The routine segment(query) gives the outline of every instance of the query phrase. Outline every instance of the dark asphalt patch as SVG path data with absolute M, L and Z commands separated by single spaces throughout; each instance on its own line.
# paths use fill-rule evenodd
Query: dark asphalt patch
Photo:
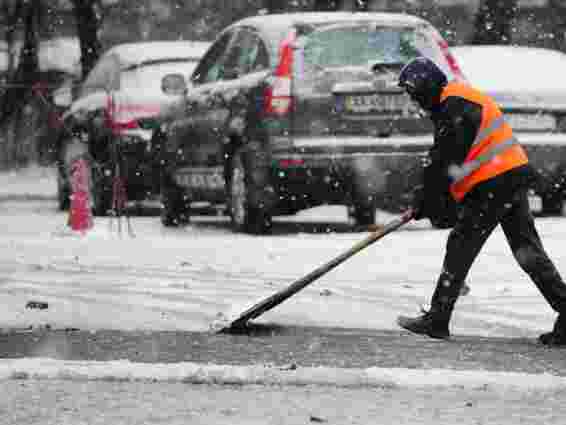
M 286 327 L 273 324 L 263 324 L 250 327 L 247 333 L 231 335 L 199 332 L 98 330 L 94 331 L 39 329 L 29 329 L 24 332 L 0 333 L 0 358 L 45 357 L 69 360 L 125 360 L 153 363 L 194 362 L 231 365 L 264 364 L 283 366 L 294 365 L 302 367 L 324 366 L 346 368 L 366 368 L 370 367 L 431 369 L 436 368 L 463 370 L 508 371 L 531 373 L 549 373 L 566 376 L 566 350 L 541 346 L 533 340 L 521 338 L 494 338 L 470 336 L 453 336 L 450 341 L 435 340 L 403 332 L 360 329 L 301 327 Z

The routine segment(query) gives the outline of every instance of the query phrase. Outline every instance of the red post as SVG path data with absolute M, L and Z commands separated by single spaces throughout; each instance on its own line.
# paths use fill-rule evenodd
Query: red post
M 89 190 L 89 174 L 87 161 L 83 158 L 75 159 L 71 164 L 71 185 L 72 191 L 71 198 L 69 219 L 68 223 L 72 230 L 84 233 L 88 230 L 93 227 L 93 221 Z

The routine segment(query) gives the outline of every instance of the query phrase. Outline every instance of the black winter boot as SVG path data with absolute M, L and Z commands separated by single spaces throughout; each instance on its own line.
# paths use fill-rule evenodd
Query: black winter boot
M 450 338 L 449 324 L 453 309 L 460 293 L 463 282 L 458 282 L 453 279 L 449 273 L 443 272 L 439 278 L 431 302 L 431 307 L 429 311 L 423 310 L 422 315 L 413 318 L 404 316 L 399 316 L 397 320 L 398 325 L 414 333 L 419 334 L 426 335 L 433 338 L 446 339 Z
M 559 314 L 556 320 L 552 331 L 547 333 L 541 334 L 538 341 L 544 345 L 553 346 L 566 346 L 566 314 Z
M 432 338 L 443 339 L 448 339 L 450 336 L 448 325 L 449 321 L 441 317 L 437 314 L 431 311 L 422 310 L 422 315 L 413 318 L 405 316 L 399 316 L 397 320 L 398 325 L 411 332 L 418 334 L 426 335 Z

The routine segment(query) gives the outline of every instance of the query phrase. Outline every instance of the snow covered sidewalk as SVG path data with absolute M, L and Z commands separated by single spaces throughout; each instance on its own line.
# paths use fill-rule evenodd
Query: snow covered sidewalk
M 532 374 L 512 372 L 480 371 L 442 369 L 420 369 L 371 367 L 366 369 L 329 367 L 322 366 L 314 367 L 245 365 L 241 366 L 207 364 L 186 362 L 172 363 L 138 363 L 127 361 L 78 361 L 41 358 L 26 358 L 22 359 L 0 359 L 0 380 L 63 380 L 78 381 L 160 382 L 196 384 L 243 385 L 281 385 L 292 386 L 319 385 L 343 388 L 414 388 L 447 389 L 455 388 L 471 390 L 480 388 L 501 391 L 519 390 L 528 391 L 566 391 L 566 377 L 549 374 Z
M 351 388 L 307 385 L 303 386 L 259 385 L 192 385 L 178 382 L 120 381 L 0 380 L 0 424 L 23 425 L 155 425 L 159 424 L 176 425 L 266 425 L 325 424 L 346 425 L 350 424 L 471 425 L 483 424 L 514 425 L 521 423 L 532 425 L 563 425 L 566 414 L 563 390 L 529 390 L 458 387 L 443 388 L 417 387 L 361 387 Z

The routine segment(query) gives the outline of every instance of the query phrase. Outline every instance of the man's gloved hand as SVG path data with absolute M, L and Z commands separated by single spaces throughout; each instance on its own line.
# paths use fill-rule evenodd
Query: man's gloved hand
M 425 204 L 425 192 L 424 185 L 418 185 L 413 191 L 413 199 L 411 205 L 413 212 L 413 220 L 420 220 L 426 217 Z
M 453 226 L 457 220 L 458 206 L 455 201 L 451 198 L 449 193 L 437 193 L 434 189 L 431 194 L 426 192 L 423 185 L 418 185 L 413 191 L 413 199 L 411 205 L 414 220 L 420 220 L 426 218 L 430 220 L 432 225 L 437 228 L 449 228 Z

